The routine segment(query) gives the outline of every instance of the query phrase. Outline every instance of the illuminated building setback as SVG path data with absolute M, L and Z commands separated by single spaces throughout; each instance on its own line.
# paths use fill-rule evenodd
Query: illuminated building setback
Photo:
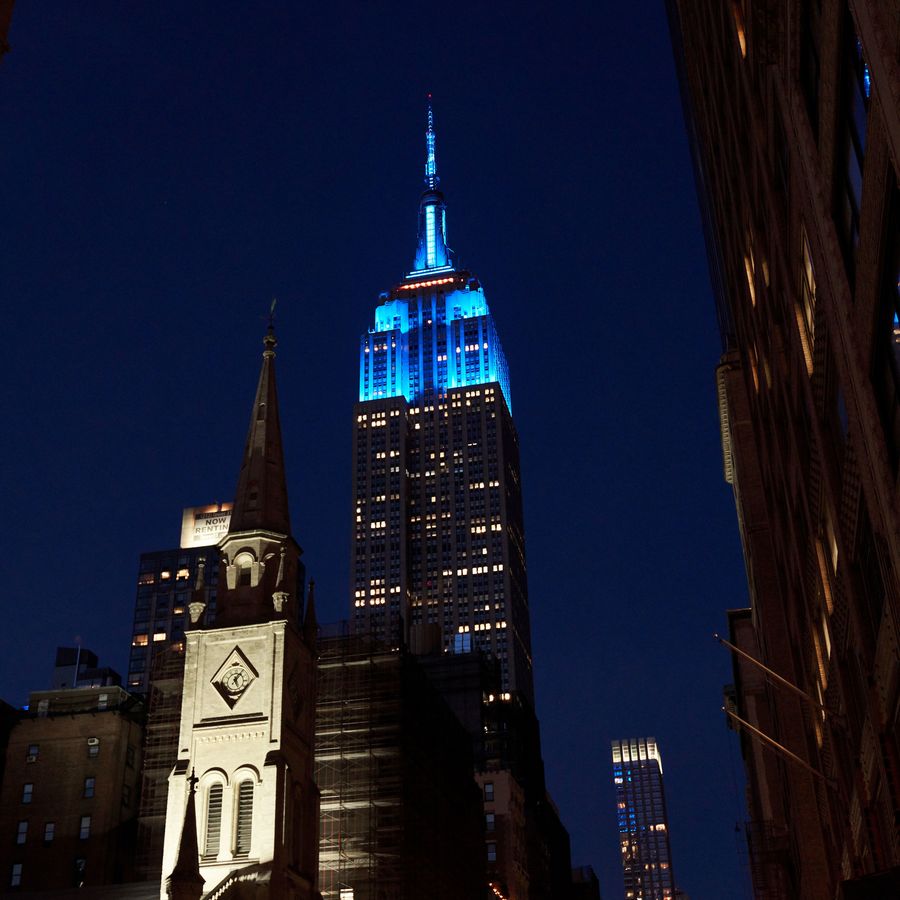
M 456 267 L 446 241 L 446 210 L 437 175 L 433 121 L 429 99 L 426 145 L 425 190 L 420 198 L 417 248 L 413 268 L 399 284 L 382 294 L 373 325 L 360 341 L 359 402 L 355 405 L 353 498 L 354 514 L 352 605 L 354 629 L 396 645 L 408 643 L 410 630 L 419 626 L 439 635 L 442 648 L 458 653 L 482 650 L 500 660 L 503 691 L 518 690 L 531 700 L 533 692 L 518 441 L 513 421 L 507 363 L 482 285 L 472 273 Z
M 671 900 L 676 896 L 673 877 L 661 758 L 654 737 L 612 741 L 613 776 L 616 793 L 618 827 L 624 876 L 626 900 Z

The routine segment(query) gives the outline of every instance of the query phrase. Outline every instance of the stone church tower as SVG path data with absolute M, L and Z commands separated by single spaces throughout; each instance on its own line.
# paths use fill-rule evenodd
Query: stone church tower
M 215 627 L 199 628 L 206 602 L 202 571 L 189 608 L 193 629 L 188 631 L 178 759 L 169 781 L 161 899 L 166 900 L 243 900 L 314 900 L 317 896 L 318 840 L 318 793 L 313 780 L 316 621 L 311 589 L 304 614 L 302 550 L 291 536 L 274 368 L 276 342 L 271 325 L 264 341 L 263 360 L 228 534 L 219 543 L 221 564 Z

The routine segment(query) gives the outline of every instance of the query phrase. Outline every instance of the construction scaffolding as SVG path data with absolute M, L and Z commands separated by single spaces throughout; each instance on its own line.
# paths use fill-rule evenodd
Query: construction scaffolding
M 177 759 L 185 658 L 183 644 L 174 644 L 158 654 L 154 660 L 149 684 L 148 711 L 143 752 L 142 783 L 138 819 L 138 845 L 136 865 L 136 875 L 139 880 L 158 881 L 161 875 L 169 776 Z
M 379 645 L 372 637 L 348 634 L 344 625 L 320 637 L 316 729 L 316 781 L 321 794 L 320 889 L 324 900 L 402 900 L 427 894 L 437 900 L 480 900 L 485 886 L 483 821 L 480 792 L 474 782 L 469 737 L 411 656 Z
M 316 720 L 316 782 L 320 792 L 320 843 L 319 854 L 320 888 L 324 900 L 346 900 L 348 890 L 354 890 L 354 900 L 376 900 L 375 880 L 389 897 L 399 897 L 401 844 L 399 807 L 401 802 L 400 750 L 400 671 L 396 654 L 380 650 L 372 638 L 340 635 L 320 637 L 319 650 Z

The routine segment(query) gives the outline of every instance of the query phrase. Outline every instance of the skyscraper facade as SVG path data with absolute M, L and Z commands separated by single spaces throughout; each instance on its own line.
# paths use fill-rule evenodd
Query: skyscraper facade
M 654 737 L 612 741 L 613 778 L 616 793 L 618 824 L 626 900 L 672 900 L 675 895 L 661 757 Z
M 481 650 L 500 660 L 502 691 L 519 691 L 533 702 L 532 670 L 518 440 L 511 414 L 510 384 L 506 360 L 482 285 L 472 272 L 456 267 L 447 240 L 445 201 L 438 185 L 433 120 L 429 101 L 426 141 L 425 190 L 419 202 L 418 241 L 412 270 L 380 298 L 373 325 L 360 341 L 359 400 L 354 409 L 353 486 L 352 614 L 354 629 L 396 644 L 408 642 L 411 629 L 430 628 L 447 651 Z
M 166 649 L 173 646 L 183 646 L 188 603 L 202 564 L 209 597 L 205 618 L 208 625 L 214 621 L 219 558 L 216 542 L 227 532 L 232 503 L 218 503 L 207 506 L 187 508 L 183 511 L 180 547 L 174 549 L 142 553 L 140 558 L 128 677 L 129 691 L 145 694 L 149 691 L 152 668 L 157 657 Z
M 718 378 L 725 476 L 733 488 L 748 577 L 749 610 L 731 612 L 731 644 L 747 655 L 735 657 L 735 691 L 727 713 L 739 730 L 748 778 L 749 816 L 745 826 L 756 897 L 811 899 L 860 896 L 864 881 L 884 872 L 894 883 L 877 896 L 897 896 L 900 873 L 900 504 L 900 20 L 892 0 L 792 0 L 787 3 L 703 0 L 671 0 L 668 4 L 722 339 Z

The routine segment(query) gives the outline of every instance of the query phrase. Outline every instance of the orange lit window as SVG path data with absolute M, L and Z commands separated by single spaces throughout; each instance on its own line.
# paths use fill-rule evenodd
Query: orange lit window
M 805 229 L 801 229 L 801 248 L 802 264 L 800 284 L 800 298 L 799 303 L 795 304 L 795 312 L 807 371 L 810 376 L 813 370 L 813 354 L 815 335 L 816 282 L 812 265 L 810 248 Z
M 747 43 L 744 22 L 743 4 L 737 0 L 732 1 L 732 11 L 738 40 L 742 58 L 746 58 L 747 52 Z

